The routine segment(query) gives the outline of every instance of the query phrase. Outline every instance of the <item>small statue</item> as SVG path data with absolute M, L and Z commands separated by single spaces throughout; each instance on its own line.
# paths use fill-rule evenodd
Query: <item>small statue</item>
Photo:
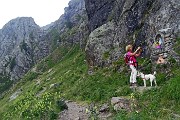
M 164 64 L 166 62 L 164 58 L 163 59 L 163 55 L 160 55 L 157 61 L 157 64 Z

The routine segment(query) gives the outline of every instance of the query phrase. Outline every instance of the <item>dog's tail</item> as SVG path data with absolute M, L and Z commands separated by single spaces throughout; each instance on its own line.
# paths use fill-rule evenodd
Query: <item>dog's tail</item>
M 156 71 L 155 70 L 153 75 L 155 76 L 156 75 Z

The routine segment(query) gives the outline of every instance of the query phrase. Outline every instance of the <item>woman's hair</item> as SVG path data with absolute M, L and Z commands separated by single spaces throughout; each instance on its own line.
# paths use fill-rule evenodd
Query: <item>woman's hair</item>
M 127 53 L 128 52 L 130 48 L 134 47 L 131 45 L 127 45 L 126 48 Z

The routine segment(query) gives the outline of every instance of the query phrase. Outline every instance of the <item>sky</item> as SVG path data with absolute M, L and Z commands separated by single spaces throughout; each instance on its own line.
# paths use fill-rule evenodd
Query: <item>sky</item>
M 44 26 L 48 24 L 57 20 L 64 12 L 64 8 L 68 6 L 68 2 L 71 0 L 0 0 L 0 29 L 8 22 L 12 19 L 19 17 L 33 17 L 37 25 L 38 24 L 40 26 Z

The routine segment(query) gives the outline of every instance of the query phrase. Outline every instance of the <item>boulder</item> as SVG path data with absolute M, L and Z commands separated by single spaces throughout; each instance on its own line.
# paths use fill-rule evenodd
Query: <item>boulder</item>
M 62 86 L 62 82 L 58 83 L 54 83 L 50 85 L 50 88 L 56 88 L 60 86 L 61 84 Z
M 124 110 L 130 111 L 131 110 L 130 103 L 131 105 L 131 101 L 129 99 L 122 97 L 113 97 L 111 100 L 111 104 L 113 107 L 115 111 Z
M 18 90 L 12 94 L 9 98 L 9 101 L 11 101 L 15 99 L 22 93 L 22 89 L 20 89 Z
M 109 105 L 108 104 L 104 104 L 100 107 L 99 112 L 108 112 L 109 110 Z

